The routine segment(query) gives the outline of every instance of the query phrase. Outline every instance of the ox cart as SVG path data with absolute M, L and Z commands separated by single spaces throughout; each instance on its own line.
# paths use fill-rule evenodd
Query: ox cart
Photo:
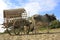
M 30 28 L 32 28 L 33 29 L 35 27 L 29 27 L 32 25 L 30 24 L 34 24 L 32 22 L 28 20 L 26 10 L 23 8 L 19 8 L 21 9 L 14 9 L 4 10 L 4 21 L 3 25 L 4 25 L 7 31 L 10 35 L 18 35 L 22 32 L 26 33 L 24 34 L 29 34 L 29 32 Z

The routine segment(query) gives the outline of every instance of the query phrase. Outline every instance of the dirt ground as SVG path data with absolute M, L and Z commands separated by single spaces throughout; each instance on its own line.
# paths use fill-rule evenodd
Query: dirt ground
M 60 33 L 56 33 L 54 34 L 44 34 L 32 35 L 27 35 L 15 36 L 11 36 L 7 34 L 0 34 L 0 40 L 60 40 Z
M 6 33 L 4 34 L 0 34 L 0 40 L 60 40 L 60 28 L 58 29 L 53 29 L 49 31 L 54 33 L 51 33 L 47 34 L 49 33 L 44 33 L 33 35 L 18 35 L 12 36 Z M 44 30 L 44 32 L 45 32 L 45 31 Z

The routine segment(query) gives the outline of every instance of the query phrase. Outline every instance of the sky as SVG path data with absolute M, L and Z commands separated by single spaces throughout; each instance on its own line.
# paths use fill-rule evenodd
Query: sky
M 34 14 L 38 14 L 43 15 L 47 13 L 50 14 L 54 14 L 59 21 L 60 19 L 60 0 L 0 0 L 0 24 L 2 24 L 4 20 L 3 15 L 3 10 L 10 9 L 23 8 L 25 8 L 26 12 L 27 12 L 28 16 L 33 16 Z

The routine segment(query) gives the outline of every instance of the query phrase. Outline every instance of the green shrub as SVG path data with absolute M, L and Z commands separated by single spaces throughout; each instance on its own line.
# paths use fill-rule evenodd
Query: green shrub
M 56 20 L 52 21 L 50 26 L 48 27 L 53 28 L 60 28 L 60 21 L 59 20 Z

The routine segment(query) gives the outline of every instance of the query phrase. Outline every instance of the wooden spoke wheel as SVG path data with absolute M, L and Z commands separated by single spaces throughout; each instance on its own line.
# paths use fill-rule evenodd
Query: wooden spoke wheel
M 8 28 L 6 29 L 9 35 L 14 35 L 14 33 L 13 28 Z
M 20 31 L 23 29 L 21 28 L 23 23 L 19 20 L 15 20 L 14 24 L 13 22 L 13 27 L 14 31 L 13 29 L 15 35 L 20 35 Z
M 13 28 L 13 27 L 10 29 L 11 28 L 7 28 L 7 31 L 9 35 L 19 35 L 20 32 L 20 28 Z
M 15 30 L 14 28 L 14 33 L 15 35 L 19 35 L 20 33 L 20 28 L 16 28 Z
M 20 22 L 18 21 L 14 21 L 14 22 L 7 25 L 9 27 L 6 29 L 9 35 L 19 35 L 20 31 Z

